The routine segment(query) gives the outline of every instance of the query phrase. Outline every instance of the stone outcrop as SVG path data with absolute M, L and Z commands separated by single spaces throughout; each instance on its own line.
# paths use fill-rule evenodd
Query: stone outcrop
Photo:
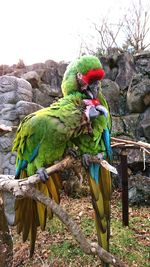
M 129 200 L 131 204 L 141 205 L 141 204 L 145 205 L 150 205 L 150 177 L 145 176 L 138 174 L 137 174 L 133 176 L 132 175 L 129 181 Z
M 120 96 L 120 92 L 119 87 L 117 83 L 108 79 L 105 79 L 102 81 L 102 85 L 103 93 L 105 96 L 108 102 L 110 107 L 110 111 L 112 115 L 116 115 L 117 116 L 120 112 L 120 103 L 121 99 Z
M 134 78 L 132 83 L 133 85 L 129 90 L 128 88 L 127 97 L 127 102 L 128 108 L 131 113 L 141 113 L 145 111 L 148 106 L 150 106 L 150 79 L 148 78 L 142 78 L 140 82 L 139 82 L 136 80 L 137 83 L 135 85 L 135 81 Z
M 138 139 L 142 138 L 143 141 L 149 142 L 150 138 L 150 97 L 150 52 L 146 52 L 134 56 L 128 53 L 118 54 L 114 53 L 110 53 L 108 57 L 102 57 L 101 60 L 106 73 L 105 79 L 102 82 L 102 86 L 104 94 L 110 104 L 110 109 L 113 116 L 114 114 L 113 123 L 113 134 L 116 135 L 123 131 L 124 133 L 128 135 L 132 138 Z M 116 122 L 121 121 L 118 123 Z

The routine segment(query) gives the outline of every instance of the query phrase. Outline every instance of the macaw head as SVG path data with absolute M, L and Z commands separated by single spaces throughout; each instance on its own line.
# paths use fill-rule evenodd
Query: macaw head
M 78 89 L 80 92 L 85 94 L 88 98 L 95 99 L 97 98 L 100 85 L 99 81 L 104 77 L 105 73 L 103 69 L 101 68 L 97 68 L 99 69 L 91 69 L 85 74 L 79 73 L 78 71 L 77 75 L 77 79 L 79 86 L 78 84 Z
M 63 95 L 67 95 L 72 94 L 76 92 L 79 92 L 85 94 L 87 98 L 92 99 L 96 99 L 100 88 L 100 82 L 104 76 L 105 74 L 100 61 L 96 56 L 89 55 L 85 55 L 80 57 L 80 58 L 69 64 L 64 75 L 64 77 L 62 83 L 62 89 Z

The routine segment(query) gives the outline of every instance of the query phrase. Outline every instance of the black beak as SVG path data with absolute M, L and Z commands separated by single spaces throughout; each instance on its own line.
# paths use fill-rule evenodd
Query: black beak
M 93 84 L 88 85 L 86 91 L 84 92 L 88 97 L 92 99 L 96 99 L 98 95 L 99 87 L 99 81 L 96 81 L 92 83 Z

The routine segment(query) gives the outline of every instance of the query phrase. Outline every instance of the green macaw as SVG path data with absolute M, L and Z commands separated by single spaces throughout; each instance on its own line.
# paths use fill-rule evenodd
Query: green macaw
M 50 197 L 58 203 L 60 202 L 59 188 L 61 187 L 61 184 L 58 173 L 51 174 L 49 178 L 44 168 L 48 165 L 53 164 L 56 160 L 60 160 L 65 153 L 68 147 L 68 142 L 73 138 L 75 138 L 81 134 L 88 134 L 89 130 L 91 131 L 91 120 L 94 120 L 103 110 L 100 105 L 96 107 L 84 101 L 84 95 L 78 92 L 76 93 L 62 98 L 57 102 L 46 108 L 44 108 L 25 117 L 18 127 L 17 133 L 14 141 L 12 151 L 17 151 L 16 166 L 16 174 L 15 178 L 19 179 L 30 176 L 37 172 L 41 180 L 42 181 L 34 186 L 46 195 L 45 196 Z M 51 219 L 53 215 L 52 211 L 47 209 L 44 205 L 29 198 L 25 198 L 23 199 L 16 199 L 15 206 L 15 225 L 17 225 L 17 232 L 22 233 L 23 241 L 25 242 L 29 236 L 30 242 L 30 256 L 33 256 L 37 231 L 37 227 L 40 226 L 43 231 L 45 229 L 47 214 Z
M 79 147 L 80 151 L 83 156 L 83 163 L 86 168 L 92 197 L 92 202 L 95 214 L 95 219 L 96 227 L 98 238 L 99 245 L 103 247 L 105 250 L 109 251 L 110 222 L 110 211 L 111 189 L 111 179 L 110 172 L 103 167 L 95 163 L 90 163 L 88 159 L 90 155 L 96 155 L 101 158 L 108 160 L 112 160 L 112 152 L 110 142 L 111 121 L 111 117 L 108 105 L 104 96 L 102 93 L 100 80 L 104 77 L 104 73 L 105 74 L 100 61 L 96 56 L 89 55 L 85 55 L 77 59 L 73 62 L 69 64 L 64 75 L 61 87 L 64 96 L 69 95 L 73 95 L 77 93 L 75 92 L 80 92 L 85 95 L 86 100 L 85 101 L 93 103 L 95 106 L 99 104 L 103 105 L 105 109 L 102 116 L 98 116 L 95 120 L 92 121 L 92 127 L 93 131 L 91 135 L 83 133 L 78 137 L 74 139 L 75 144 Z M 103 262 L 103 266 L 109 266 L 109 265 Z

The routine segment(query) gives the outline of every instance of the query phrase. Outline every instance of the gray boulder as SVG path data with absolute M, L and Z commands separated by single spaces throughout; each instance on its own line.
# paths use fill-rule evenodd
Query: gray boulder
M 29 71 L 31 72 L 24 73 L 22 76 L 22 78 L 26 80 L 31 84 L 32 88 L 39 88 L 40 82 L 40 77 L 36 71 Z
M 32 102 L 32 88 L 29 82 L 21 78 L 16 78 L 18 77 L 4 75 L 0 77 L 0 103 L 7 103 L 16 104 L 19 100 L 23 100 Z
M 121 90 L 127 89 L 127 88 L 129 85 L 135 72 L 134 61 L 134 59 L 132 55 L 128 53 L 123 53 L 118 56 L 118 63 L 117 61 L 118 67 L 118 74 L 115 80 L 115 81 L 119 86 Z
M 117 136 L 122 134 L 123 132 L 124 134 L 124 124 L 122 119 L 118 116 L 119 117 L 113 116 L 112 119 L 112 128 L 111 135 L 113 136 Z
M 120 91 L 118 85 L 114 82 L 108 79 L 104 79 L 102 82 L 102 91 L 108 102 L 109 103 L 110 111 L 112 115 L 117 115 L 118 117 L 120 110 Z
M 133 114 L 130 114 L 122 117 L 122 118 L 124 125 L 124 129 L 125 133 L 129 135 L 129 136 L 133 138 L 137 137 L 137 129 L 139 121 L 139 114 L 137 113 Z
M 130 112 L 135 113 L 142 113 L 149 105 L 150 107 L 150 79 L 146 78 L 145 77 L 142 81 L 133 86 L 128 90 L 127 95 L 127 105 Z
M 138 131 L 137 129 L 139 137 L 145 137 L 149 143 L 150 141 L 150 108 L 149 106 L 143 114 L 141 114 L 139 123 L 138 127 Z
M 32 102 L 23 101 L 19 101 L 16 105 L 15 108 L 17 116 L 21 121 L 25 116 L 34 112 L 44 107 L 40 105 Z
M 139 175 L 141 174 L 138 174 L 131 177 L 130 176 L 129 183 L 129 202 L 132 204 L 140 205 L 143 204 L 150 205 L 150 177 Z
M 150 51 L 143 51 L 142 53 L 138 54 L 137 54 L 134 56 L 135 62 L 136 71 L 139 73 L 140 73 L 145 76 L 145 75 L 149 76 L 150 74 Z

